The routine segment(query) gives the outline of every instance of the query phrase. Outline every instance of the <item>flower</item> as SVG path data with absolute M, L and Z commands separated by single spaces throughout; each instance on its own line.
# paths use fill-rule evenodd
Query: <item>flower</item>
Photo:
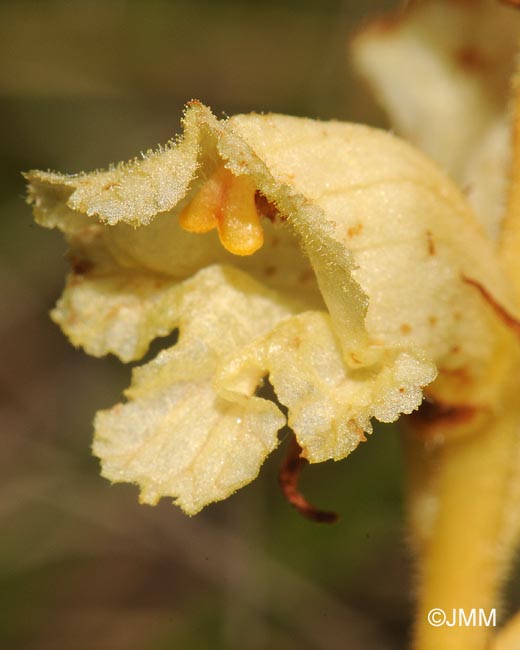
M 103 475 L 113 481 L 130 481 L 140 485 L 142 502 L 155 504 L 162 496 L 171 496 L 190 515 L 212 501 L 222 499 L 253 479 L 266 455 L 277 446 L 277 432 L 287 421 L 277 405 L 255 394 L 268 376 L 306 458 L 311 462 L 345 458 L 371 432 L 371 417 L 388 423 L 420 406 L 426 385 L 430 396 L 449 404 L 454 381 L 466 404 L 492 399 L 488 376 L 504 333 L 499 320 L 467 277 L 482 287 L 507 309 L 513 309 L 492 246 L 474 219 L 470 206 L 457 188 L 426 158 L 395 137 L 367 127 L 274 115 L 240 115 L 220 121 L 200 102 L 191 102 L 185 112 L 183 138 L 156 152 L 103 172 L 66 176 L 43 172 L 29 172 L 29 197 L 40 225 L 62 229 L 69 242 L 73 264 L 65 292 L 51 315 L 73 342 L 97 357 L 112 352 L 126 362 L 142 357 L 152 339 L 179 329 L 178 343 L 134 371 L 126 402 L 96 415 L 94 453 L 102 459 Z M 464 372 L 464 382 L 452 378 Z
M 490 630 L 479 627 L 435 628 L 427 623 L 430 608 L 479 610 L 493 608 L 518 536 L 517 497 L 520 408 L 518 404 L 520 273 L 517 260 L 520 234 L 520 97 L 515 89 L 511 112 L 505 108 L 520 15 L 486 0 L 414 2 L 405 14 L 377 21 L 354 39 L 354 57 L 399 130 L 437 162 L 395 136 L 363 126 L 274 115 L 239 115 L 220 121 L 201 102 L 190 101 L 183 118 L 184 136 L 155 152 L 105 171 L 70 176 L 38 171 L 28 172 L 29 198 L 40 225 L 62 229 L 69 243 L 72 271 L 52 316 L 74 344 L 99 357 L 112 352 L 125 362 L 143 358 L 152 340 L 178 330 L 178 342 L 135 370 L 126 401 L 96 415 L 94 449 L 107 479 L 139 484 L 141 502 L 153 504 L 168 495 L 190 515 L 250 482 L 278 442 L 277 432 L 287 423 L 294 432 L 302 457 L 312 462 L 345 458 L 371 433 L 371 419 L 389 423 L 405 413 L 410 473 L 410 527 L 418 559 L 419 589 L 415 650 L 475 650 L 489 646 Z M 292 472 L 299 462 L 293 455 L 281 474 L 287 492 L 294 492 Z M 265 398 L 259 390 L 268 378 L 278 403 Z

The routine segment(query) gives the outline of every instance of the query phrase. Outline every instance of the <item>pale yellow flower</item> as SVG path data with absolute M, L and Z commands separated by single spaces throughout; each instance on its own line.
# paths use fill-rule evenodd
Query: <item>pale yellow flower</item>
M 254 394 L 267 375 L 281 403 L 288 407 L 288 422 L 309 462 L 344 458 L 371 432 L 371 417 L 387 423 L 417 408 L 438 371 L 467 373 L 466 403 L 494 399 L 488 380 L 503 328 L 478 291 L 465 280 L 470 277 L 507 306 L 508 296 L 495 254 L 461 193 L 432 163 L 395 137 L 366 127 L 272 115 L 241 115 L 220 122 L 199 102 L 192 102 L 185 111 L 183 139 L 157 152 L 105 172 L 73 176 L 34 172 L 28 175 L 36 218 L 42 225 L 60 227 L 70 242 L 73 270 L 64 293 L 52 315 L 75 344 L 98 356 L 111 352 L 125 361 L 141 358 L 152 339 L 179 328 L 179 343 L 135 371 L 127 402 L 97 415 L 94 453 L 102 459 L 103 474 L 112 480 L 139 483 L 142 502 L 155 503 L 161 496 L 173 496 L 186 512 L 194 513 L 208 503 L 225 497 L 254 478 L 266 455 L 277 445 L 277 432 L 286 422 L 278 407 Z M 443 391 L 442 379 L 430 387 L 430 396 Z
M 71 248 L 72 272 L 52 316 L 74 343 L 97 357 L 112 353 L 126 362 L 142 358 L 153 339 L 179 330 L 179 342 L 135 370 L 124 402 L 97 414 L 94 449 L 107 479 L 138 484 L 141 502 L 153 504 L 167 495 L 191 515 L 249 483 L 278 442 L 277 433 L 287 422 L 310 463 L 346 457 L 371 433 L 371 419 L 389 423 L 426 405 L 408 419 L 411 478 L 410 523 L 419 560 L 419 613 L 415 646 L 416 650 L 476 650 L 486 648 L 491 631 L 427 628 L 426 613 L 430 607 L 492 607 L 517 538 L 519 518 L 513 506 L 520 492 L 518 468 L 520 405 L 517 397 L 520 357 L 517 335 L 520 298 L 520 267 L 516 257 L 520 232 L 517 150 L 510 146 L 511 117 L 505 107 L 519 16 L 488 1 L 413 3 L 407 15 L 378 23 L 356 37 L 355 57 L 401 132 L 435 159 L 436 163 L 396 136 L 363 126 L 274 115 L 238 115 L 221 121 L 199 102 L 190 102 L 184 114 L 182 138 L 157 151 L 106 171 L 69 176 L 45 172 L 29 172 L 29 195 L 38 223 L 63 230 Z M 288 415 L 258 392 L 267 378 Z

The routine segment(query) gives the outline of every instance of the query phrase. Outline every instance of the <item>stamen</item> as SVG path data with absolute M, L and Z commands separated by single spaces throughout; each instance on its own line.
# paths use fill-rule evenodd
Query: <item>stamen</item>
M 263 246 L 264 237 L 259 215 L 255 203 L 256 188 L 252 180 L 246 176 L 235 176 L 223 166 L 220 166 L 203 185 L 190 203 L 185 207 L 180 216 L 180 225 L 187 231 L 197 233 L 206 233 L 217 227 L 220 240 L 225 249 L 236 255 L 250 255 Z
M 231 176 L 222 207 L 221 217 L 218 224 L 218 230 L 221 243 L 227 250 L 236 255 L 249 255 L 262 247 L 264 238 L 259 216 L 256 209 L 255 200 L 255 187 L 251 179 L 245 176 Z
M 335 523 L 340 516 L 335 512 L 319 510 L 308 502 L 298 489 L 298 483 L 300 474 L 303 467 L 308 462 L 300 455 L 302 450 L 295 437 L 293 436 L 289 444 L 287 455 L 280 470 L 279 477 L 279 484 L 286 498 L 296 509 L 303 516 L 320 523 Z
M 179 220 L 181 227 L 189 232 L 198 233 L 203 234 L 209 232 L 218 226 L 218 216 L 223 202 L 223 198 L 225 190 L 225 172 L 228 172 L 224 167 L 220 167 L 202 186 L 198 192 L 188 205 L 183 209 L 180 215 Z

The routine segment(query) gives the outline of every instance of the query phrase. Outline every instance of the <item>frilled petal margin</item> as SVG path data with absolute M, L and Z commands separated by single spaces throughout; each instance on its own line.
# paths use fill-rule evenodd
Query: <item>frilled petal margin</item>
M 71 176 L 40 172 L 28 173 L 30 200 L 41 225 L 63 229 L 71 246 L 73 273 L 53 315 L 75 344 L 98 356 L 112 351 L 125 361 L 142 357 L 152 339 L 179 328 L 179 343 L 135 371 L 127 402 L 97 415 L 94 451 L 102 460 L 103 474 L 112 480 L 138 482 L 143 502 L 154 503 L 162 496 L 173 496 L 185 511 L 193 514 L 209 502 L 223 498 L 254 478 L 265 456 L 277 445 L 276 433 L 286 422 L 277 406 L 255 394 L 267 374 L 281 403 L 288 408 L 288 421 L 310 462 L 346 457 L 371 429 L 371 417 L 390 422 L 420 406 L 423 387 L 447 400 L 463 391 L 466 402 L 483 399 L 502 327 L 474 284 L 482 287 L 498 303 L 512 310 L 495 251 L 461 193 L 431 162 L 395 137 L 366 127 L 273 115 L 241 115 L 218 121 L 205 106 L 192 101 L 184 117 L 185 138 L 139 160 L 101 172 Z M 251 209 L 252 191 L 258 199 L 263 245 L 251 255 L 233 255 L 219 243 L 242 226 L 239 199 Z M 435 381 L 437 373 L 460 378 L 459 393 Z M 211 205 L 216 215 L 201 213 L 200 206 Z M 200 230 L 187 233 L 185 223 Z
M 126 392 L 129 402 L 97 414 L 94 453 L 103 460 L 103 475 L 114 481 L 129 481 L 139 483 L 142 502 L 155 503 L 162 495 L 174 496 L 185 511 L 193 515 L 209 502 L 224 498 L 254 478 L 266 456 L 277 444 L 277 431 L 285 424 L 285 418 L 273 402 L 253 396 L 263 372 L 250 373 L 237 391 L 226 391 L 213 379 L 219 367 L 242 346 L 270 329 L 290 312 L 270 292 L 244 274 L 232 268 L 212 266 L 201 271 L 181 285 L 169 308 L 174 317 L 172 322 L 179 327 L 179 341 L 175 346 L 160 353 L 155 360 L 134 370 L 132 385 Z
M 289 408 L 289 421 L 307 458 L 313 462 L 345 457 L 360 443 L 373 415 L 384 421 L 392 421 L 402 412 L 412 412 L 423 398 L 418 386 L 430 383 L 436 374 L 430 364 L 404 353 L 392 367 L 347 371 L 327 314 L 320 312 L 305 312 L 291 317 L 286 307 L 277 303 L 274 296 L 244 274 L 228 267 L 207 267 L 179 287 L 176 303 L 180 342 L 157 356 L 155 360 L 135 370 L 132 383 L 126 394 L 129 401 L 97 415 L 94 453 L 103 459 L 103 474 L 112 480 L 137 482 L 141 487 L 141 501 L 154 504 L 161 496 L 172 495 L 187 513 L 193 514 L 210 501 L 222 499 L 254 478 L 266 456 L 277 444 L 276 432 L 285 424 L 285 418 L 273 403 L 255 396 L 255 389 L 268 374 L 281 402 Z

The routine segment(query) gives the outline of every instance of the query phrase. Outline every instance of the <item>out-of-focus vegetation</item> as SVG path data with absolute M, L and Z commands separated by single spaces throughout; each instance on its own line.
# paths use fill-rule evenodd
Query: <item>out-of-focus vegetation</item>
M 115 0 L 0 1 L 1 224 L 0 251 L 0 329 L 2 337 L 0 419 L 2 430 L 0 513 L 0 648 L 10 650 L 169 650 L 173 649 L 380 650 L 403 647 L 410 612 L 407 562 L 402 530 L 401 464 L 398 438 L 392 428 L 382 428 L 346 461 L 308 467 L 301 483 L 306 494 L 318 505 L 341 512 L 341 522 L 329 528 L 302 520 L 280 497 L 276 477 L 284 446 L 266 464 L 258 481 L 191 520 L 166 502 L 154 509 L 138 505 L 134 487 L 110 485 L 99 477 L 97 461 L 89 455 L 93 412 L 116 402 L 129 381 L 128 370 L 113 359 L 95 360 L 73 349 L 46 314 L 61 291 L 66 265 L 61 236 L 36 227 L 24 202 L 23 170 L 46 167 L 71 172 L 104 166 L 166 141 L 178 131 L 183 103 L 194 96 L 211 106 L 217 114 L 267 110 L 315 117 L 377 122 L 379 116 L 348 70 L 346 39 L 363 17 L 392 3 L 288 0 L 284 2 Z

